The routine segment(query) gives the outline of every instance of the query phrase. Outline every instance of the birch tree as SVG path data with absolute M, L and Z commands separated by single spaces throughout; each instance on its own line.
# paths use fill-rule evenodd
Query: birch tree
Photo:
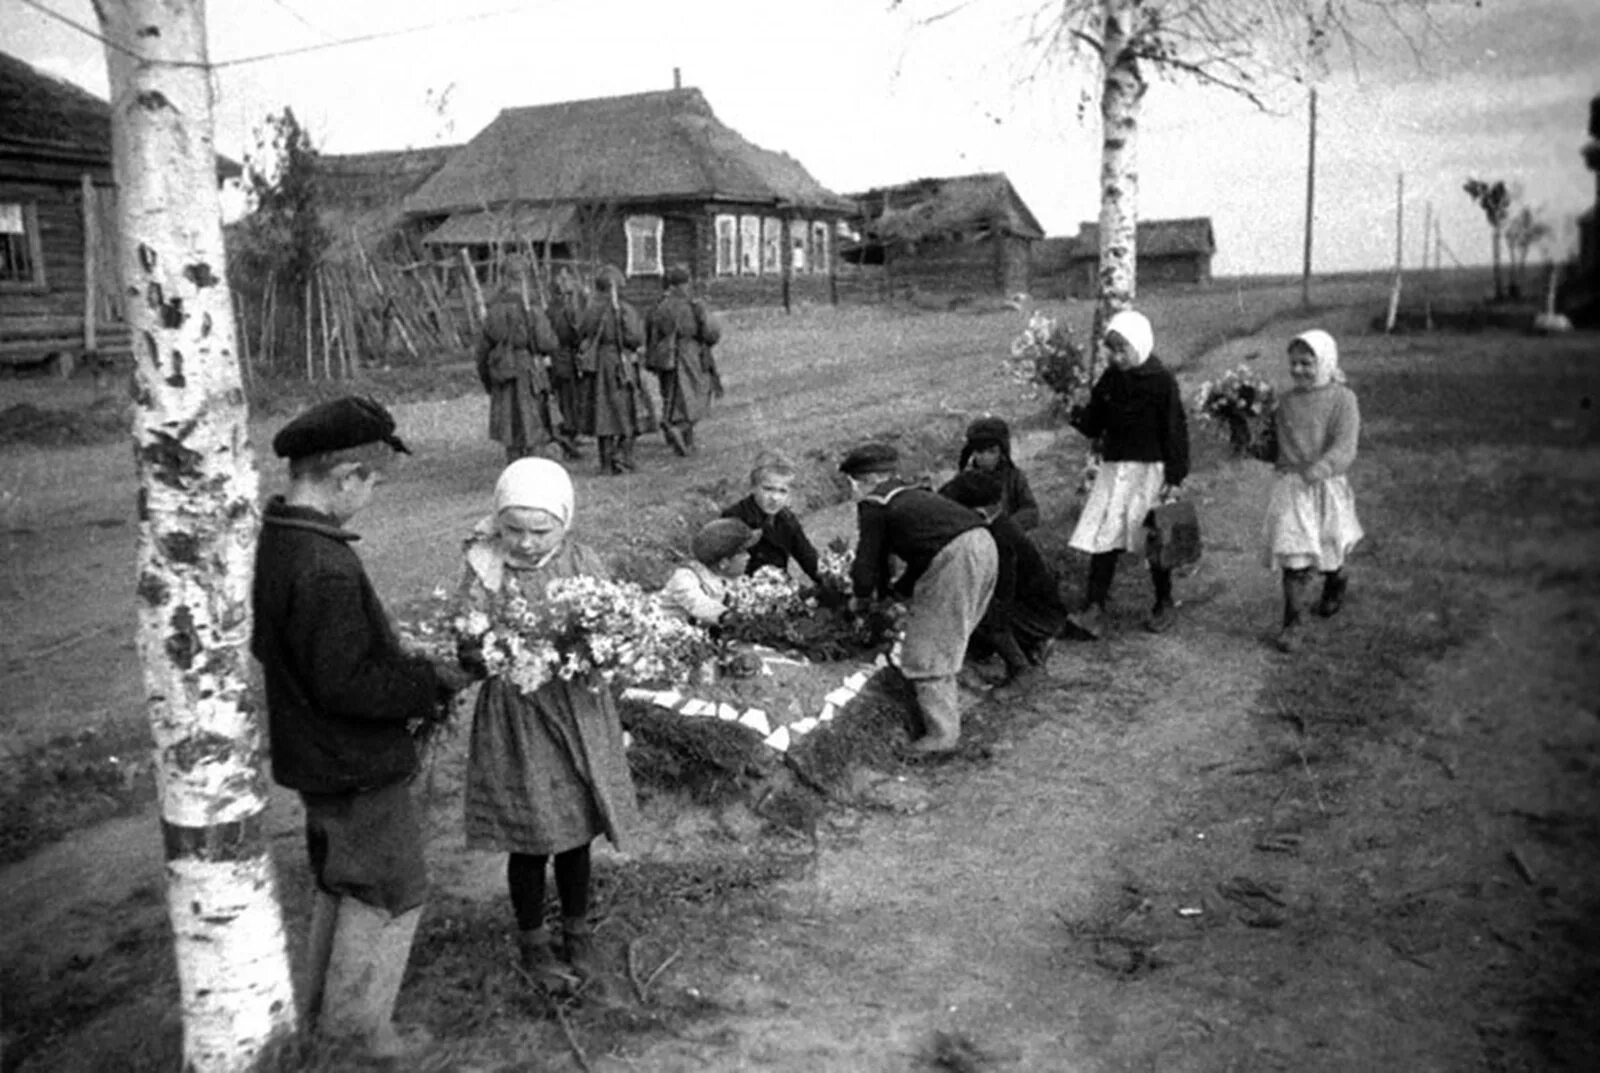
M 258 518 L 257 488 L 225 273 L 203 0 L 95 0 L 111 85 L 114 172 L 118 189 L 119 260 L 134 356 L 134 445 L 138 478 L 138 646 L 155 749 L 170 914 L 174 935 L 183 1014 L 185 1070 L 208 1073 L 255 1070 L 293 1033 L 296 1015 L 283 925 L 263 821 L 266 799 L 262 725 L 248 688 L 249 595 Z
M 1450 0 L 1056 0 L 1033 8 L 1023 45 L 1048 59 L 1086 70 L 1098 99 L 1101 128 L 1098 299 L 1094 334 L 1097 350 L 1103 346 L 1100 327 L 1111 315 L 1132 305 L 1137 294 L 1138 142 L 1143 103 L 1152 77 L 1174 79 L 1230 91 L 1266 108 L 1267 91 L 1276 84 L 1312 78 L 1324 68 L 1331 48 L 1342 43 L 1353 54 L 1364 34 L 1376 28 L 1401 34 L 1416 51 L 1428 26 L 1428 9 Z M 932 18 L 947 18 L 956 10 L 996 7 L 988 0 L 966 0 Z M 917 0 L 892 0 L 893 6 L 910 5 Z

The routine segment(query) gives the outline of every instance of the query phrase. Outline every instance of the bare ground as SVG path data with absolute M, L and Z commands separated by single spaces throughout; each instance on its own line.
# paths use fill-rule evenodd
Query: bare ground
M 592 1001 L 553 1020 L 525 1002 L 508 967 L 499 861 L 461 852 L 451 777 L 440 775 L 433 852 L 441 894 L 419 946 L 401 1012 L 444 1037 L 435 1069 L 864 1070 L 1526 1070 L 1599 1068 L 1595 859 L 1600 846 L 1597 714 L 1596 449 L 1574 439 L 1561 406 L 1594 385 L 1593 344 L 1492 336 L 1426 340 L 1348 339 L 1347 362 L 1369 418 L 1357 488 L 1371 538 L 1356 560 L 1353 604 L 1294 662 L 1268 650 L 1274 580 L 1256 565 L 1254 537 L 1266 474 L 1206 448 L 1192 486 L 1207 520 L 1208 558 L 1180 587 L 1182 625 L 1162 638 L 1137 631 L 1145 581 L 1126 567 L 1117 590 L 1127 630 L 1108 644 L 1058 646 L 1049 685 L 1014 707 L 974 706 L 972 744 L 952 763 L 864 774 L 864 792 L 799 834 L 771 835 L 748 809 L 696 810 L 665 794 L 645 802 L 652 834 L 636 859 L 601 863 L 601 939 L 616 975 L 613 1006 Z M 169 1068 L 174 1028 L 156 836 L 149 816 L 107 822 L 0 871 L 6 1011 L 37 1030 L 19 1049 L 8 1026 L 6 1070 Z M 406 548 L 435 533 L 422 561 L 397 547 L 398 514 L 376 518 L 368 558 L 390 586 L 448 571 L 451 534 L 474 515 L 481 493 L 419 466 L 433 494 L 405 503 Z M 67 598 L 110 567 L 77 553 L 31 646 L 52 646 L 50 669 L 19 685 L 33 698 L 81 697 L 70 676 L 123 678 L 65 655 L 102 641 Z M 1077 445 L 1036 433 L 1029 472 L 1052 503 L 1044 542 L 1063 543 Z M 295 809 L 273 809 L 291 917 L 303 911 Z M 1195 376 L 1280 347 L 1288 325 L 1209 353 Z M 59 1009 L 59 1032 L 37 1035 L 44 995 Z M 123 528 L 50 536 L 59 551 Z

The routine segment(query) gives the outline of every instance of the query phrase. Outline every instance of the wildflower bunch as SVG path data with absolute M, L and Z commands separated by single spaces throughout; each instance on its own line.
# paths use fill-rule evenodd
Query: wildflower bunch
M 1090 387 L 1090 354 L 1076 342 L 1066 321 L 1035 310 L 1030 316 L 1024 330 L 1012 340 L 1004 365 L 1014 379 L 1032 389 L 1042 385 L 1054 393 L 1062 404 L 1069 406 L 1083 402 Z
M 1196 390 L 1194 408 L 1202 418 L 1225 429 L 1235 454 L 1240 456 L 1259 455 L 1266 450 L 1272 434 L 1273 420 L 1277 403 L 1276 392 L 1270 383 L 1243 364 L 1227 371 L 1219 380 L 1205 382 Z
M 456 616 L 451 625 L 458 644 L 475 658 L 489 675 L 502 677 L 529 695 L 553 679 L 571 680 L 591 675 L 622 685 L 664 684 L 685 681 L 714 649 L 705 632 L 669 614 L 657 599 L 633 584 L 580 576 L 549 581 L 540 599 L 529 599 L 512 583 L 485 609 L 471 609 Z
M 835 537 L 819 554 L 818 562 L 819 587 L 826 595 L 848 597 L 852 590 L 851 572 L 854 562 L 854 552 L 849 543 L 842 538 Z
M 729 581 L 725 601 L 731 617 L 756 618 L 774 616 L 788 616 L 805 613 L 808 606 L 797 585 L 786 572 L 772 566 L 764 566 L 752 574 Z

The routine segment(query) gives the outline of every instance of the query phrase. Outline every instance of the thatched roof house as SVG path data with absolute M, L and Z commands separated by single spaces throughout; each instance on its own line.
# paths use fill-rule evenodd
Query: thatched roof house
M 348 154 L 318 154 L 315 165 L 316 200 L 324 225 L 338 244 L 355 237 L 368 244 L 392 232 L 403 222 L 402 202 L 430 178 L 461 148 L 460 144 L 412 149 Z
M 1168 283 L 1205 283 L 1211 279 L 1211 260 L 1217 250 L 1211 218 L 1207 217 L 1139 221 L 1136 232 L 1137 274 L 1141 286 Z M 1034 263 L 1035 279 L 1054 282 L 1055 286 L 1043 289 L 1063 289 L 1068 293 L 1086 295 L 1095 293 L 1098 284 L 1099 234 L 1098 222 L 1082 222 L 1077 236 L 1049 238 L 1036 249 Z
M 78 353 L 127 347 L 116 275 L 114 194 L 111 153 L 111 111 L 108 102 L 73 84 L 40 71 L 16 57 L 0 52 L 0 364 L 37 362 L 56 356 L 63 371 L 70 371 Z M 218 156 L 218 179 L 239 176 L 239 164 Z
M 634 281 L 658 280 L 667 265 L 683 262 L 714 293 L 773 298 L 792 286 L 817 288 L 831 278 L 836 224 L 850 215 L 853 207 L 821 185 L 792 156 L 755 146 L 719 121 L 700 91 L 690 88 L 506 109 L 403 202 L 406 216 L 424 229 L 424 241 L 442 247 L 516 246 L 539 258 L 615 263 Z
M 1003 173 L 983 173 L 964 176 L 922 179 L 889 187 L 876 188 L 852 196 L 858 207 L 862 239 L 843 254 L 856 263 L 885 264 L 895 285 L 947 292 L 1009 294 L 1028 291 L 1032 245 L 1044 237 L 1042 226 Z

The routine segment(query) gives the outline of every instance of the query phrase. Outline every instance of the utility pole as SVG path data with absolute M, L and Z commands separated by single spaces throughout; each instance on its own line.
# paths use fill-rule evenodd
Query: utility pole
M 1313 85 L 1309 92 L 1308 159 L 1306 181 L 1306 198 L 1303 255 L 1302 288 L 1302 306 L 1310 307 L 1310 285 L 1312 266 L 1313 232 L 1314 222 L 1317 107 L 1317 92 Z

